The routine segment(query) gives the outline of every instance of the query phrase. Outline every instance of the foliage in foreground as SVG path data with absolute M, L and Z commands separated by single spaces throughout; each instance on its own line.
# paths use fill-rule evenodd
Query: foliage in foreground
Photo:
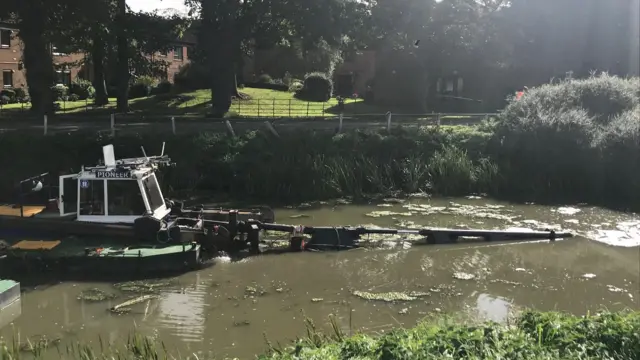
M 411 329 L 398 329 L 379 337 L 374 337 L 362 334 L 347 338 L 336 326 L 335 335 L 328 337 L 311 331 L 308 337 L 285 349 L 271 349 L 269 354 L 261 356 L 261 360 L 344 359 L 472 359 L 536 360 L 633 359 L 640 355 L 640 313 L 606 313 L 595 316 L 579 317 L 558 313 L 525 312 L 517 320 L 515 326 L 506 327 L 493 323 L 487 323 L 476 326 L 463 326 L 456 324 L 435 325 L 431 323 L 425 323 Z
M 635 359 L 640 352 L 640 312 L 604 313 L 593 316 L 579 317 L 561 313 L 524 312 L 511 327 L 489 322 L 477 325 L 464 325 L 451 321 L 425 322 L 411 329 L 397 329 L 384 335 L 376 336 L 361 334 L 347 337 L 333 320 L 333 335 L 325 335 L 317 331 L 313 323 L 307 319 L 307 336 L 284 348 L 275 348 L 269 344 L 269 351 L 258 358 L 262 360 L 360 359 L 411 360 L 419 359 L 524 360 L 594 360 Z M 100 344 L 99 349 L 81 344 L 63 348 L 48 349 L 44 344 L 28 344 L 21 349 L 18 343 L 0 344 L 0 360 L 15 360 L 25 357 L 38 359 L 49 358 L 56 352 L 60 358 L 89 360 L 124 359 L 148 360 L 155 359 L 210 359 L 202 355 L 182 357 L 168 352 L 165 346 L 146 336 L 135 334 L 123 344 Z

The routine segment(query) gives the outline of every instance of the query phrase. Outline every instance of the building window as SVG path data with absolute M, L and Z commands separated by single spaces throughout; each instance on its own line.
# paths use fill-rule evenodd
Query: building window
M 62 52 L 55 46 L 52 46 L 52 55 L 57 56 L 66 56 L 67 54 L 68 53 Z
M 70 71 L 62 71 L 58 70 L 60 71 L 56 71 L 56 84 L 58 85 L 62 85 L 69 86 L 71 83 L 71 75 Z
M 7 48 L 11 47 L 11 30 L 1 29 L 0 30 L 0 48 Z
M 9 88 L 13 87 L 13 71 L 11 70 L 3 70 L 3 87 L 5 88 Z
M 173 54 L 174 60 L 178 60 L 182 61 L 183 59 L 183 47 L 181 46 L 177 47 L 176 46 L 173 50 Z

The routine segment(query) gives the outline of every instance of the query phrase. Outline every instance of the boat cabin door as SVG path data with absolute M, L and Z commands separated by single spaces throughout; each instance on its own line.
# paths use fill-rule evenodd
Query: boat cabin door
M 58 201 L 59 205 L 60 216 L 67 216 L 77 214 L 78 208 L 78 201 L 80 189 L 78 182 L 78 177 L 76 173 L 72 175 L 59 176 L 59 197 Z

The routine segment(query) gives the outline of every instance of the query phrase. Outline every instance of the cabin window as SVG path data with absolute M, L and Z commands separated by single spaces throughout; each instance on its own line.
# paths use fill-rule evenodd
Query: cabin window
M 148 177 L 142 180 L 143 187 L 146 193 L 151 211 L 154 211 L 160 207 L 164 205 L 164 200 L 154 173 Z
M 137 181 L 117 180 L 110 181 L 107 181 L 108 197 L 108 216 L 140 216 L 145 214 L 146 210 L 139 186 Z
M 81 180 L 80 199 L 80 215 L 105 215 L 104 192 L 104 180 Z

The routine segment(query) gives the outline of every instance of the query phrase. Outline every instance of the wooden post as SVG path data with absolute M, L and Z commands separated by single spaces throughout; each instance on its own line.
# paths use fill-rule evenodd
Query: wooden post
M 275 113 L 276 101 L 274 98 L 272 101 L 272 117 L 275 118 Z
M 289 99 L 288 104 L 288 110 L 289 118 L 291 118 L 291 99 Z
M 274 136 L 279 137 L 281 136 L 279 134 L 273 126 L 269 121 L 264 121 L 264 123 L 267 128 Z
M 46 115 L 44 115 L 44 135 L 47 135 L 48 129 L 48 116 Z
M 441 114 L 439 113 L 437 114 L 436 115 L 436 125 L 437 129 L 439 129 L 441 124 Z
M 260 117 L 260 99 L 258 99 L 257 102 L 258 108 L 257 113 L 257 117 Z
M 339 116 L 339 126 L 338 133 L 341 133 L 343 128 L 343 113 L 340 113 Z
M 112 137 L 115 136 L 115 114 L 111 114 L 110 117 L 110 121 L 111 135 Z
M 224 121 L 227 128 L 232 137 L 236 137 L 235 132 L 229 120 L 226 120 Z
M 306 117 L 309 117 L 309 108 L 310 102 L 307 102 L 307 104 Z
M 392 114 L 391 112 L 387 112 L 387 131 L 390 132 L 391 130 L 391 126 Z
M 171 121 L 172 129 L 173 134 L 176 135 L 176 128 L 175 117 L 171 117 Z

